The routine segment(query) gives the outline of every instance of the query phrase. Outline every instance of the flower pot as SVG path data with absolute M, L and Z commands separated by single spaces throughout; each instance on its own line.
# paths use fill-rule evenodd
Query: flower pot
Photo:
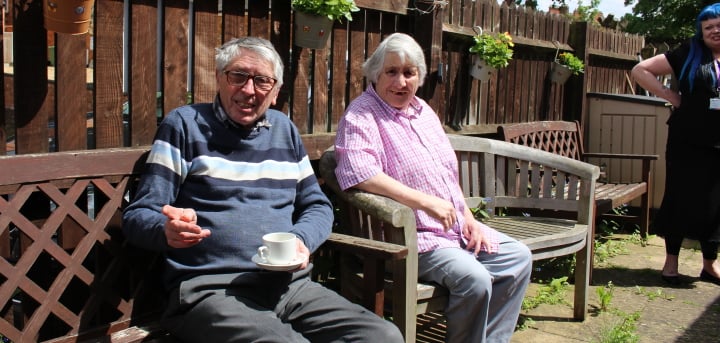
M 327 45 L 328 40 L 333 26 L 333 22 L 327 18 L 322 16 L 308 14 L 300 11 L 295 11 L 294 22 L 294 41 L 295 45 L 306 48 L 317 49 L 324 49 Z
M 59 33 L 76 34 L 83 34 L 87 32 L 90 26 L 90 22 L 93 10 L 94 0 L 43 0 L 44 25 L 47 30 Z
M 560 84 L 564 84 L 572 74 L 572 70 L 570 68 L 555 61 L 553 61 L 551 67 L 551 73 L 550 77 L 551 81 Z
M 474 55 L 472 58 L 473 63 L 470 70 L 470 75 L 474 78 L 481 81 L 488 81 L 492 74 L 496 69 L 486 64 L 484 60 L 481 59 Z

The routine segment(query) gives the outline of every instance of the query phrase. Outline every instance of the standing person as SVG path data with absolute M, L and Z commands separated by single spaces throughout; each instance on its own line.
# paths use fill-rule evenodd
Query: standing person
M 653 230 L 665 239 L 666 257 L 661 276 L 666 282 L 676 285 L 681 283 L 678 267 L 678 258 L 683 238 L 695 239 L 700 241 L 703 258 L 703 267 L 699 279 L 720 285 L 720 265 L 717 261 L 718 245 L 720 241 L 720 178 L 717 173 L 720 168 L 720 3 L 715 3 L 704 8 L 697 17 L 695 35 L 687 42 L 676 49 L 641 62 L 632 69 L 632 76 L 644 89 L 665 99 L 672 104 L 673 110 L 667 124 L 669 129 L 666 150 L 666 162 L 667 170 L 664 195 L 660 210 L 653 221 Z M 679 92 L 664 87 L 656 77 L 671 74 L 678 84 Z M 689 187 L 687 181 L 701 180 L 702 187 Z
M 396 32 L 383 40 L 377 49 L 363 65 L 363 73 L 370 84 L 360 96 L 351 102 L 338 125 L 335 148 L 338 165 L 335 171 L 341 188 L 345 190 L 351 187 L 386 196 L 412 208 L 416 217 L 418 234 L 418 275 L 421 280 L 435 282 L 447 288 L 451 294 L 445 312 L 448 324 L 446 342 L 509 342 L 514 331 L 531 271 L 531 253 L 525 245 L 475 220 L 465 201 L 459 184 L 457 160 L 437 115 L 426 102 L 414 95 L 427 74 L 424 53 L 413 37 Z
M 402 342 L 400 331 L 391 323 L 310 280 L 311 267 L 306 258 L 329 236 L 333 217 L 330 203 L 319 187 L 298 131 L 286 115 L 269 107 L 275 103 L 283 78 L 283 65 L 277 52 L 267 40 L 253 37 L 230 40 L 215 51 L 217 92 L 214 102 L 184 106 L 171 111 L 159 126 L 134 201 L 124 212 L 124 232 L 131 243 L 146 249 L 164 252 L 165 259 L 165 282 L 169 291 L 168 306 L 162 321 L 163 326 L 178 339 L 193 342 Z M 291 271 L 264 271 L 250 260 L 263 243 L 262 236 L 270 232 L 289 232 L 296 235 L 297 254 L 306 260 L 296 269 Z

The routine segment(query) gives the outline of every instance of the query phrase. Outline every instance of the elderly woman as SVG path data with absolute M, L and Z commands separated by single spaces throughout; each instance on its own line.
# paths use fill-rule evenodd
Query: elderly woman
M 632 69 L 632 76 L 642 87 L 673 104 L 673 111 L 668 123 L 668 135 L 666 149 L 666 175 L 665 191 L 660 210 L 654 219 L 652 231 L 665 239 L 666 257 L 661 276 L 668 284 L 677 285 L 683 283 L 678 268 L 679 253 L 684 238 L 700 240 L 704 266 L 699 276 L 701 280 L 720 285 L 720 265 L 717 261 L 718 247 L 720 240 L 720 178 L 717 173 L 720 166 L 720 2 L 703 8 L 696 19 L 696 33 L 690 40 L 678 48 L 641 62 Z M 656 77 L 670 74 L 678 81 L 679 91 L 665 88 Z M 703 187 L 688 187 L 687 180 L 701 180 Z
M 457 164 L 454 152 L 436 114 L 425 101 L 414 95 L 427 74 L 424 53 L 413 37 L 397 32 L 387 37 L 362 67 L 364 75 L 370 83 L 365 92 L 349 105 L 338 127 L 335 147 L 338 164 L 336 174 L 342 189 L 355 188 L 389 197 L 412 208 L 416 217 L 418 235 L 419 279 L 442 285 L 450 291 L 450 297 L 446 310 L 448 325 L 446 340 L 450 342 L 508 342 L 514 330 L 531 271 L 531 253 L 525 245 L 477 221 L 465 202 L 459 183 Z

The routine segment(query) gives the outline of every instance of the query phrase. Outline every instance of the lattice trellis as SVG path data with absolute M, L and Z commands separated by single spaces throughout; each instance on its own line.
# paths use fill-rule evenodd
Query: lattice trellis
M 538 130 L 537 123 L 522 123 L 514 125 L 511 127 L 505 126 L 503 134 L 506 140 L 514 143 L 531 147 L 578 160 L 582 159 L 582 148 L 578 146 L 582 144 L 579 125 L 575 122 L 545 122 L 541 123 L 544 129 Z
M 15 342 L 42 341 L 61 336 L 82 334 L 89 331 L 110 332 L 119 327 L 127 327 L 138 314 L 135 297 L 146 296 L 151 302 L 142 304 L 149 313 L 159 304 L 151 300 L 163 298 L 144 293 L 150 282 L 155 287 L 160 284 L 150 269 L 158 264 L 154 255 L 134 249 L 126 244 L 121 232 L 122 210 L 130 198 L 137 176 L 133 171 L 124 175 L 93 175 L 99 169 L 114 168 L 106 165 L 94 165 L 99 154 L 75 155 L 65 162 L 63 168 L 74 163 L 81 176 L 60 180 L 26 181 L 10 186 L 5 180 L 0 185 L 0 253 L 4 258 L 0 259 L 0 303 L 1 309 L 0 334 Z M 137 150 L 132 156 L 140 157 L 143 151 Z M 10 160 L 2 159 L 0 165 Z M 43 168 L 53 168 L 44 163 Z M 125 164 L 117 167 L 125 170 Z M 54 158 L 60 164 L 62 159 Z

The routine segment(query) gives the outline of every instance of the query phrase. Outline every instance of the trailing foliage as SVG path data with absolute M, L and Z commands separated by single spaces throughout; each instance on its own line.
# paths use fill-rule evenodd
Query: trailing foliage
M 495 34 L 487 33 L 481 33 L 473 36 L 474 43 L 469 49 L 470 52 L 476 54 L 481 59 L 485 61 L 490 67 L 497 68 L 507 67 L 513 55 L 513 50 L 511 49 L 514 45 L 512 41 L 512 38 L 508 32 Z
M 558 55 L 557 62 L 568 67 L 572 71 L 574 75 L 578 75 L 584 72 L 584 64 L 582 60 L 581 60 L 573 54 L 569 52 L 564 52 Z
M 567 300 L 565 300 L 565 293 L 569 286 L 567 281 L 568 277 L 560 277 L 562 278 L 553 279 L 549 284 L 541 286 L 537 291 L 536 296 L 527 296 L 523 299 L 522 306 L 523 311 L 533 309 L 542 304 L 568 304 Z
M 337 20 L 341 21 L 343 17 L 349 21 L 352 21 L 352 12 L 357 12 L 359 9 L 353 0 L 292 0 L 292 9 L 303 12 L 308 14 L 312 14 L 326 17 L 332 21 Z

